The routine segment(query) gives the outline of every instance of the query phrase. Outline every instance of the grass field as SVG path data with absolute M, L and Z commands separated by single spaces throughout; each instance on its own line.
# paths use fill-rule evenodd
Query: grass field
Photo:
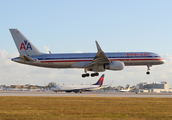
M 126 120 L 147 120 L 145 119 L 154 120 L 167 119 L 172 120 L 172 98 L 120 98 L 92 97 L 0 97 L 0 119 L 2 120 L 6 119 L 9 120 L 13 119 L 18 120 L 29 120 L 33 119 L 44 120 L 48 119 L 50 120 L 59 119 L 63 119 L 67 120 L 76 119 L 90 120 L 94 119 L 99 120 L 109 120 L 113 119 Z

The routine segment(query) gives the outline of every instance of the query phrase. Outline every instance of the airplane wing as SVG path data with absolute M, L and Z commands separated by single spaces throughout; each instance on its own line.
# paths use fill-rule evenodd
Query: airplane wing
M 98 65 L 110 63 L 110 61 L 106 55 L 102 50 L 99 45 L 97 41 L 96 40 L 96 44 L 98 52 L 97 53 L 92 62 L 85 66 L 85 68 L 89 69 L 92 68 L 93 68 L 94 65 Z

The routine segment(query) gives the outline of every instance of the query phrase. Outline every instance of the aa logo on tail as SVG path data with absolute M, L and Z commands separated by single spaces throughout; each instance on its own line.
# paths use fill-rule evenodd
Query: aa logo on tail
M 28 42 L 26 41 L 28 40 L 24 40 L 24 43 L 21 43 L 20 50 L 25 49 L 23 50 L 28 50 L 30 48 L 32 50 L 31 44 Z

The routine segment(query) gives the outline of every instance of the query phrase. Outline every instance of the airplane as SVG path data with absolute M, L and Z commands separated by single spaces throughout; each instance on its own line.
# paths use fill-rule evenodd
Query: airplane
M 40 52 L 21 32 L 17 29 L 10 29 L 10 31 L 15 43 L 20 55 L 17 57 L 10 60 L 23 64 L 24 64 L 41 67 L 54 68 L 60 68 L 58 69 L 65 68 L 77 68 L 84 69 L 85 73 L 81 75 L 83 76 L 81 77 L 86 77 L 90 76 L 88 72 L 89 71 L 93 71 L 93 72 L 92 74 L 91 72 L 91 77 L 98 76 L 99 72 L 103 72 L 106 70 L 111 70 L 115 71 L 124 69 L 124 66 L 147 66 L 147 70 L 146 74 L 150 74 L 150 67 L 152 67 L 152 65 L 158 65 L 162 64 L 166 61 L 158 55 L 158 54 L 150 52 L 114 52 L 104 53 L 97 41 L 96 40 L 97 53 L 75 53 L 55 54 L 51 54 L 51 51 L 49 54 Z
M 121 90 L 118 92 L 129 92 L 130 88 L 129 86 L 127 90 Z
M 84 91 L 90 91 L 97 90 L 103 87 L 102 84 L 103 86 L 104 77 L 104 73 L 100 78 L 95 84 L 89 85 L 56 85 L 50 89 L 55 92 L 61 91 L 70 92 L 73 92 L 78 93 L 78 92 L 82 93 Z
M 0 86 L 0 91 L 2 91 L 4 89 L 3 86 Z

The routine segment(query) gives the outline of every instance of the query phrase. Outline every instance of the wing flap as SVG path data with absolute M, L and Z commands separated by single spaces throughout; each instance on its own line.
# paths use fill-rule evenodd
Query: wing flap
M 110 63 L 110 61 L 106 55 L 102 50 L 97 41 L 96 40 L 96 44 L 98 52 L 97 53 L 92 62 L 85 66 L 85 68 L 89 68 L 92 67 L 97 64 L 97 65 L 101 64 L 105 64 Z
M 72 65 L 72 67 L 77 68 L 83 68 L 90 63 L 92 62 L 90 61 L 86 62 L 78 62 Z

